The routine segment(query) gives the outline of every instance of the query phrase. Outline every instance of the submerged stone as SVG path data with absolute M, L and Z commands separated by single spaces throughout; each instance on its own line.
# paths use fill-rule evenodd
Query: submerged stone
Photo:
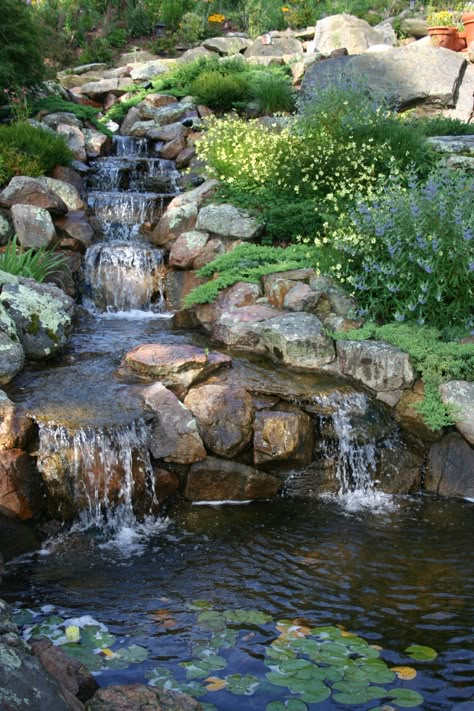
M 207 457 L 206 459 L 191 466 L 183 496 L 192 501 L 246 501 L 256 499 L 266 499 L 275 496 L 281 488 L 282 484 L 280 478 L 274 475 L 234 461 L 227 461 L 212 457 Z
M 195 699 L 181 692 L 140 684 L 118 685 L 99 689 L 86 706 L 86 711 L 129 711 L 137 711 L 141 709 L 148 711 L 203 711 L 203 706 Z

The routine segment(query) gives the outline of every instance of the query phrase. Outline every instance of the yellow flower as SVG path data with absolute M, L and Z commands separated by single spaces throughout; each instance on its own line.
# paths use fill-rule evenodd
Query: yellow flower
M 281 11 L 285 13 L 290 11 L 290 8 L 286 7 L 288 6 L 283 6 L 281 9 Z

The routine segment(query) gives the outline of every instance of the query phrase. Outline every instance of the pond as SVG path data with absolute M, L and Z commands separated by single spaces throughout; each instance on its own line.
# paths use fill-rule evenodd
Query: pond
M 107 666 L 108 650 L 95 657 L 99 685 L 138 682 L 164 684 L 196 694 L 205 706 L 232 711 L 285 708 L 275 702 L 299 698 L 296 708 L 339 709 L 375 709 L 387 704 L 393 708 L 417 707 L 433 711 L 474 708 L 474 559 L 472 555 L 474 519 L 470 502 L 442 500 L 426 496 L 385 498 L 376 511 L 360 506 L 348 511 L 337 499 L 302 501 L 285 499 L 242 506 L 180 506 L 165 517 L 134 528 L 121 528 L 108 540 L 101 531 L 73 531 L 48 542 L 41 551 L 8 564 L 1 594 L 7 601 L 39 612 L 30 627 L 55 614 L 64 619 L 90 615 L 116 637 L 100 637 L 96 645 L 122 651 L 122 658 Z M 393 667 L 410 668 L 398 672 L 402 679 L 389 670 Z M 61 622 L 52 618 L 49 631 Z

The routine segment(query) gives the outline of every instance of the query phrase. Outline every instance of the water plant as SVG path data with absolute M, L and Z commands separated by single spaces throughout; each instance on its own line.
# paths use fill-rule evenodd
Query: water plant
M 59 253 L 54 249 L 41 248 L 37 250 L 31 248 L 27 250 L 22 250 L 17 243 L 17 236 L 15 235 L 6 245 L 4 252 L 0 253 L 0 270 L 12 274 L 34 279 L 39 282 L 43 282 L 51 273 L 63 267 L 67 264 L 67 258 Z

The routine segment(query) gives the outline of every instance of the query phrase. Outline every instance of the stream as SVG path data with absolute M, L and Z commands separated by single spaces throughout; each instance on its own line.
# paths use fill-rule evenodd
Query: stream
M 474 521 L 472 503 L 429 496 L 391 496 L 368 491 L 362 481 L 374 458 L 373 444 L 358 448 L 348 433 L 347 403 L 365 406 L 362 395 L 348 393 L 332 420 L 339 439 L 340 478 L 350 470 L 357 475 L 344 496 L 302 497 L 292 484 L 275 501 L 240 505 L 193 505 L 183 502 L 158 515 L 137 521 L 132 512 L 132 491 L 122 510 L 103 518 L 103 493 L 90 496 L 88 512 L 69 529 L 46 541 L 41 550 L 7 563 L 0 594 L 23 614 L 27 631 L 42 623 L 56 641 L 60 620 L 79 619 L 78 625 L 105 624 L 112 653 L 136 645 L 145 651 L 125 664 L 97 663 L 94 672 L 100 685 L 148 682 L 193 693 L 205 707 L 228 711 L 265 710 L 270 703 L 301 698 L 308 709 L 362 709 L 414 707 L 434 711 L 474 709 Z M 140 343 L 208 345 L 201 333 L 173 329 L 171 315 L 165 312 L 163 289 L 163 254 L 141 237 L 136 223 L 155 219 L 176 191 L 176 172 L 172 163 L 148 157 L 148 147 L 142 139 L 118 138 L 114 155 L 97 161 L 90 183 L 89 204 L 102 224 L 102 240 L 89 248 L 84 261 L 83 300 L 72 339 L 60 362 L 28 366 L 7 390 L 10 398 L 27 412 L 34 413 L 40 428 L 40 454 L 76 447 L 86 465 L 98 456 L 104 471 L 131 458 L 131 450 L 140 446 L 142 405 L 139 390 L 115 377 L 122 355 Z M 304 397 L 317 386 L 318 398 L 329 397 L 335 383 L 328 377 L 290 373 L 283 368 L 266 369 L 255 357 L 232 354 L 237 379 L 265 389 L 270 381 L 282 383 L 295 397 Z M 308 664 L 297 688 L 287 663 Z M 435 650 L 428 658 L 412 658 L 410 644 Z M 413 668 L 407 679 L 395 677 L 392 666 Z M 290 683 L 271 683 L 277 666 L 284 677 Z M 422 697 L 397 695 L 393 689 L 418 692 Z M 351 678 L 351 692 L 334 686 Z M 167 191 L 152 191 L 159 183 L 168 185 Z M 379 690 L 367 697 L 368 682 Z M 143 455 L 143 470 L 149 466 L 148 455 Z

